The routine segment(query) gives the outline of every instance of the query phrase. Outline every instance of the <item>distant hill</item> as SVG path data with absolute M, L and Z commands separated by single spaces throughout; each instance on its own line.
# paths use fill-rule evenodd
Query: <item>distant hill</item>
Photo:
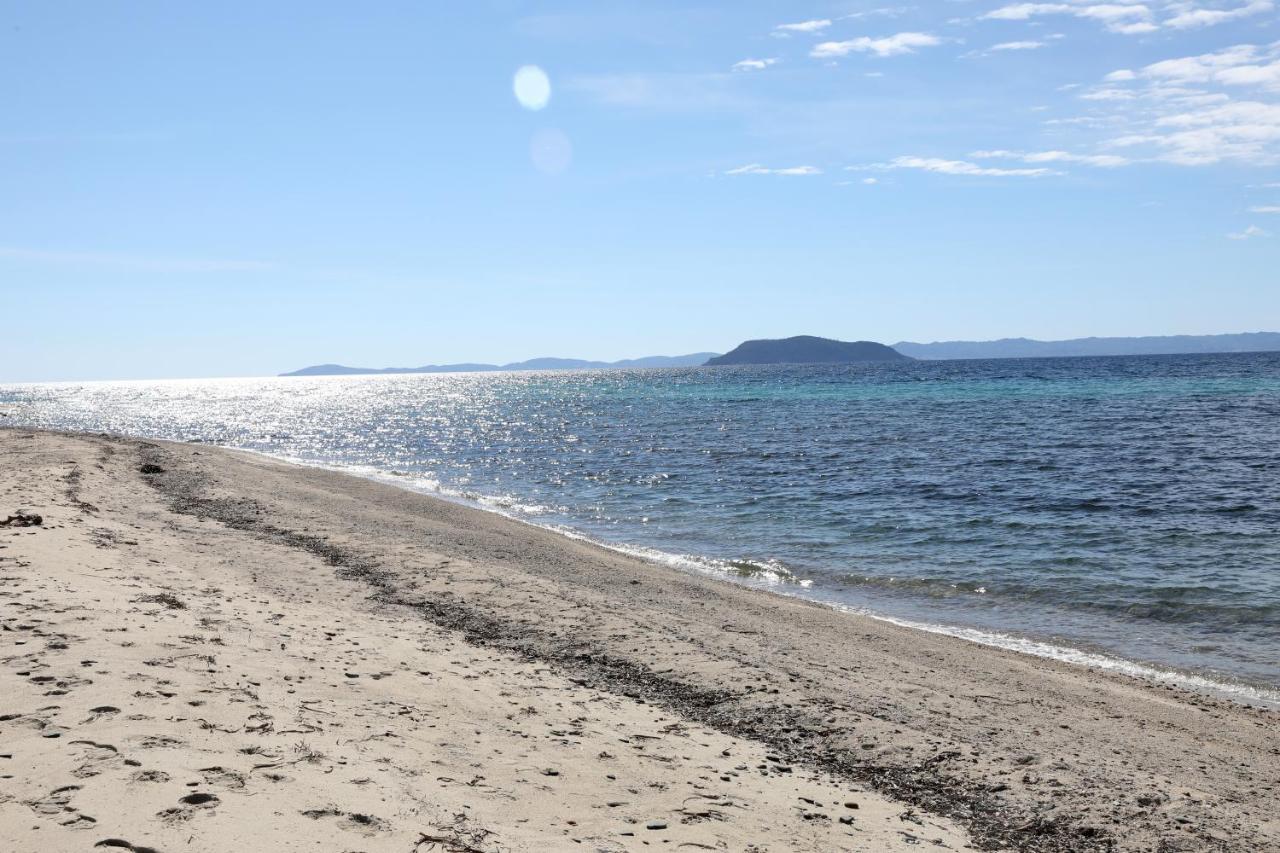
M 1280 333 L 1272 332 L 1192 336 L 1188 335 L 1140 337 L 1094 337 L 1057 341 L 1042 341 L 1024 338 L 1009 338 L 985 342 L 957 341 L 927 343 L 901 342 L 894 344 L 895 350 L 919 359 L 969 359 L 1176 354 L 1199 354 L 1268 351 L 1280 351 Z
M 711 358 L 706 362 L 707 366 L 745 365 L 752 364 L 795 364 L 906 361 L 910 358 L 883 344 L 868 341 L 846 342 L 810 336 L 796 336 L 783 339 L 746 341 L 725 355 Z
M 477 363 L 466 363 L 400 368 L 367 368 L 330 364 L 315 365 L 279 375 L 284 376 L 307 376 L 435 373 L 571 369 L 608 369 L 700 366 L 716 354 L 711 351 L 678 356 L 654 356 L 610 362 L 545 357 L 501 365 Z

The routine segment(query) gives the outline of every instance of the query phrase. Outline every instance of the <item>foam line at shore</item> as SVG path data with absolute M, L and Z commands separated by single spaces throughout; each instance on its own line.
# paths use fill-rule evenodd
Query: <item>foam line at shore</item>
M 785 568 L 762 565 L 759 574 L 744 577 L 726 561 L 694 555 L 677 554 L 643 546 L 605 541 L 564 525 L 541 523 L 524 516 L 546 511 L 546 506 L 525 504 L 511 498 L 490 496 L 451 488 L 431 478 L 391 472 L 369 466 L 342 464 L 328 464 L 246 448 L 237 448 L 275 461 L 344 473 L 421 494 L 425 494 L 498 515 L 575 540 L 682 571 L 712 576 L 735 583 L 815 603 L 853 615 L 862 616 L 902 627 L 947 636 L 982 645 L 1216 695 L 1243 704 L 1280 710 L 1280 691 L 1208 678 L 1197 674 L 1158 667 L 1105 654 L 989 630 L 905 619 L 795 591 L 812 588 L 809 580 L 793 581 Z

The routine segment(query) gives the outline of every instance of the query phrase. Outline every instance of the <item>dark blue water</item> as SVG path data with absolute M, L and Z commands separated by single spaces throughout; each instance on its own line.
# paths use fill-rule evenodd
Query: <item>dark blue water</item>
M 0 387 L 0 402 L 19 423 L 214 442 L 394 479 L 411 487 L 435 489 L 693 568 L 906 620 L 979 629 L 1122 657 L 1234 683 L 1280 686 L 1280 353 L 1234 355 L 923 362 L 902 364 L 71 384 Z

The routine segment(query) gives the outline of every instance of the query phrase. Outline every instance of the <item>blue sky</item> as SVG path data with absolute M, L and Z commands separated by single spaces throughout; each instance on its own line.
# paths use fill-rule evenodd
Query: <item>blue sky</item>
M 0 3 L 0 64 L 5 82 L 0 120 L 0 381 L 270 374 L 325 360 L 373 366 L 565 356 L 612 358 L 730 348 L 744 338 L 800 334 L 888 341 L 1223 332 L 1280 329 L 1280 14 L 1273 0 L 1016 3 L 982 0 L 886 6 L 876 3 L 522 3 L 63 3 Z M 550 98 L 534 97 L 521 104 L 512 81 L 525 65 L 545 72 Z

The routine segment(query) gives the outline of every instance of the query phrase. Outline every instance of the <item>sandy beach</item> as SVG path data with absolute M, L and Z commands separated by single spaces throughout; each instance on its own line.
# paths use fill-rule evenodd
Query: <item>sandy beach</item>
M 0 522 L 0 605 L 0 849 L 17 853 L 90 850 L 595 851 L 654 849 L 752 851 L 1024 850 L 1031 851 L 1262 851 L 1280 848 L 1280 714 L 1202 695 L 913 630 L 653 564 L 492 514 L 370 481 L 207 446 L 0 428 Z

